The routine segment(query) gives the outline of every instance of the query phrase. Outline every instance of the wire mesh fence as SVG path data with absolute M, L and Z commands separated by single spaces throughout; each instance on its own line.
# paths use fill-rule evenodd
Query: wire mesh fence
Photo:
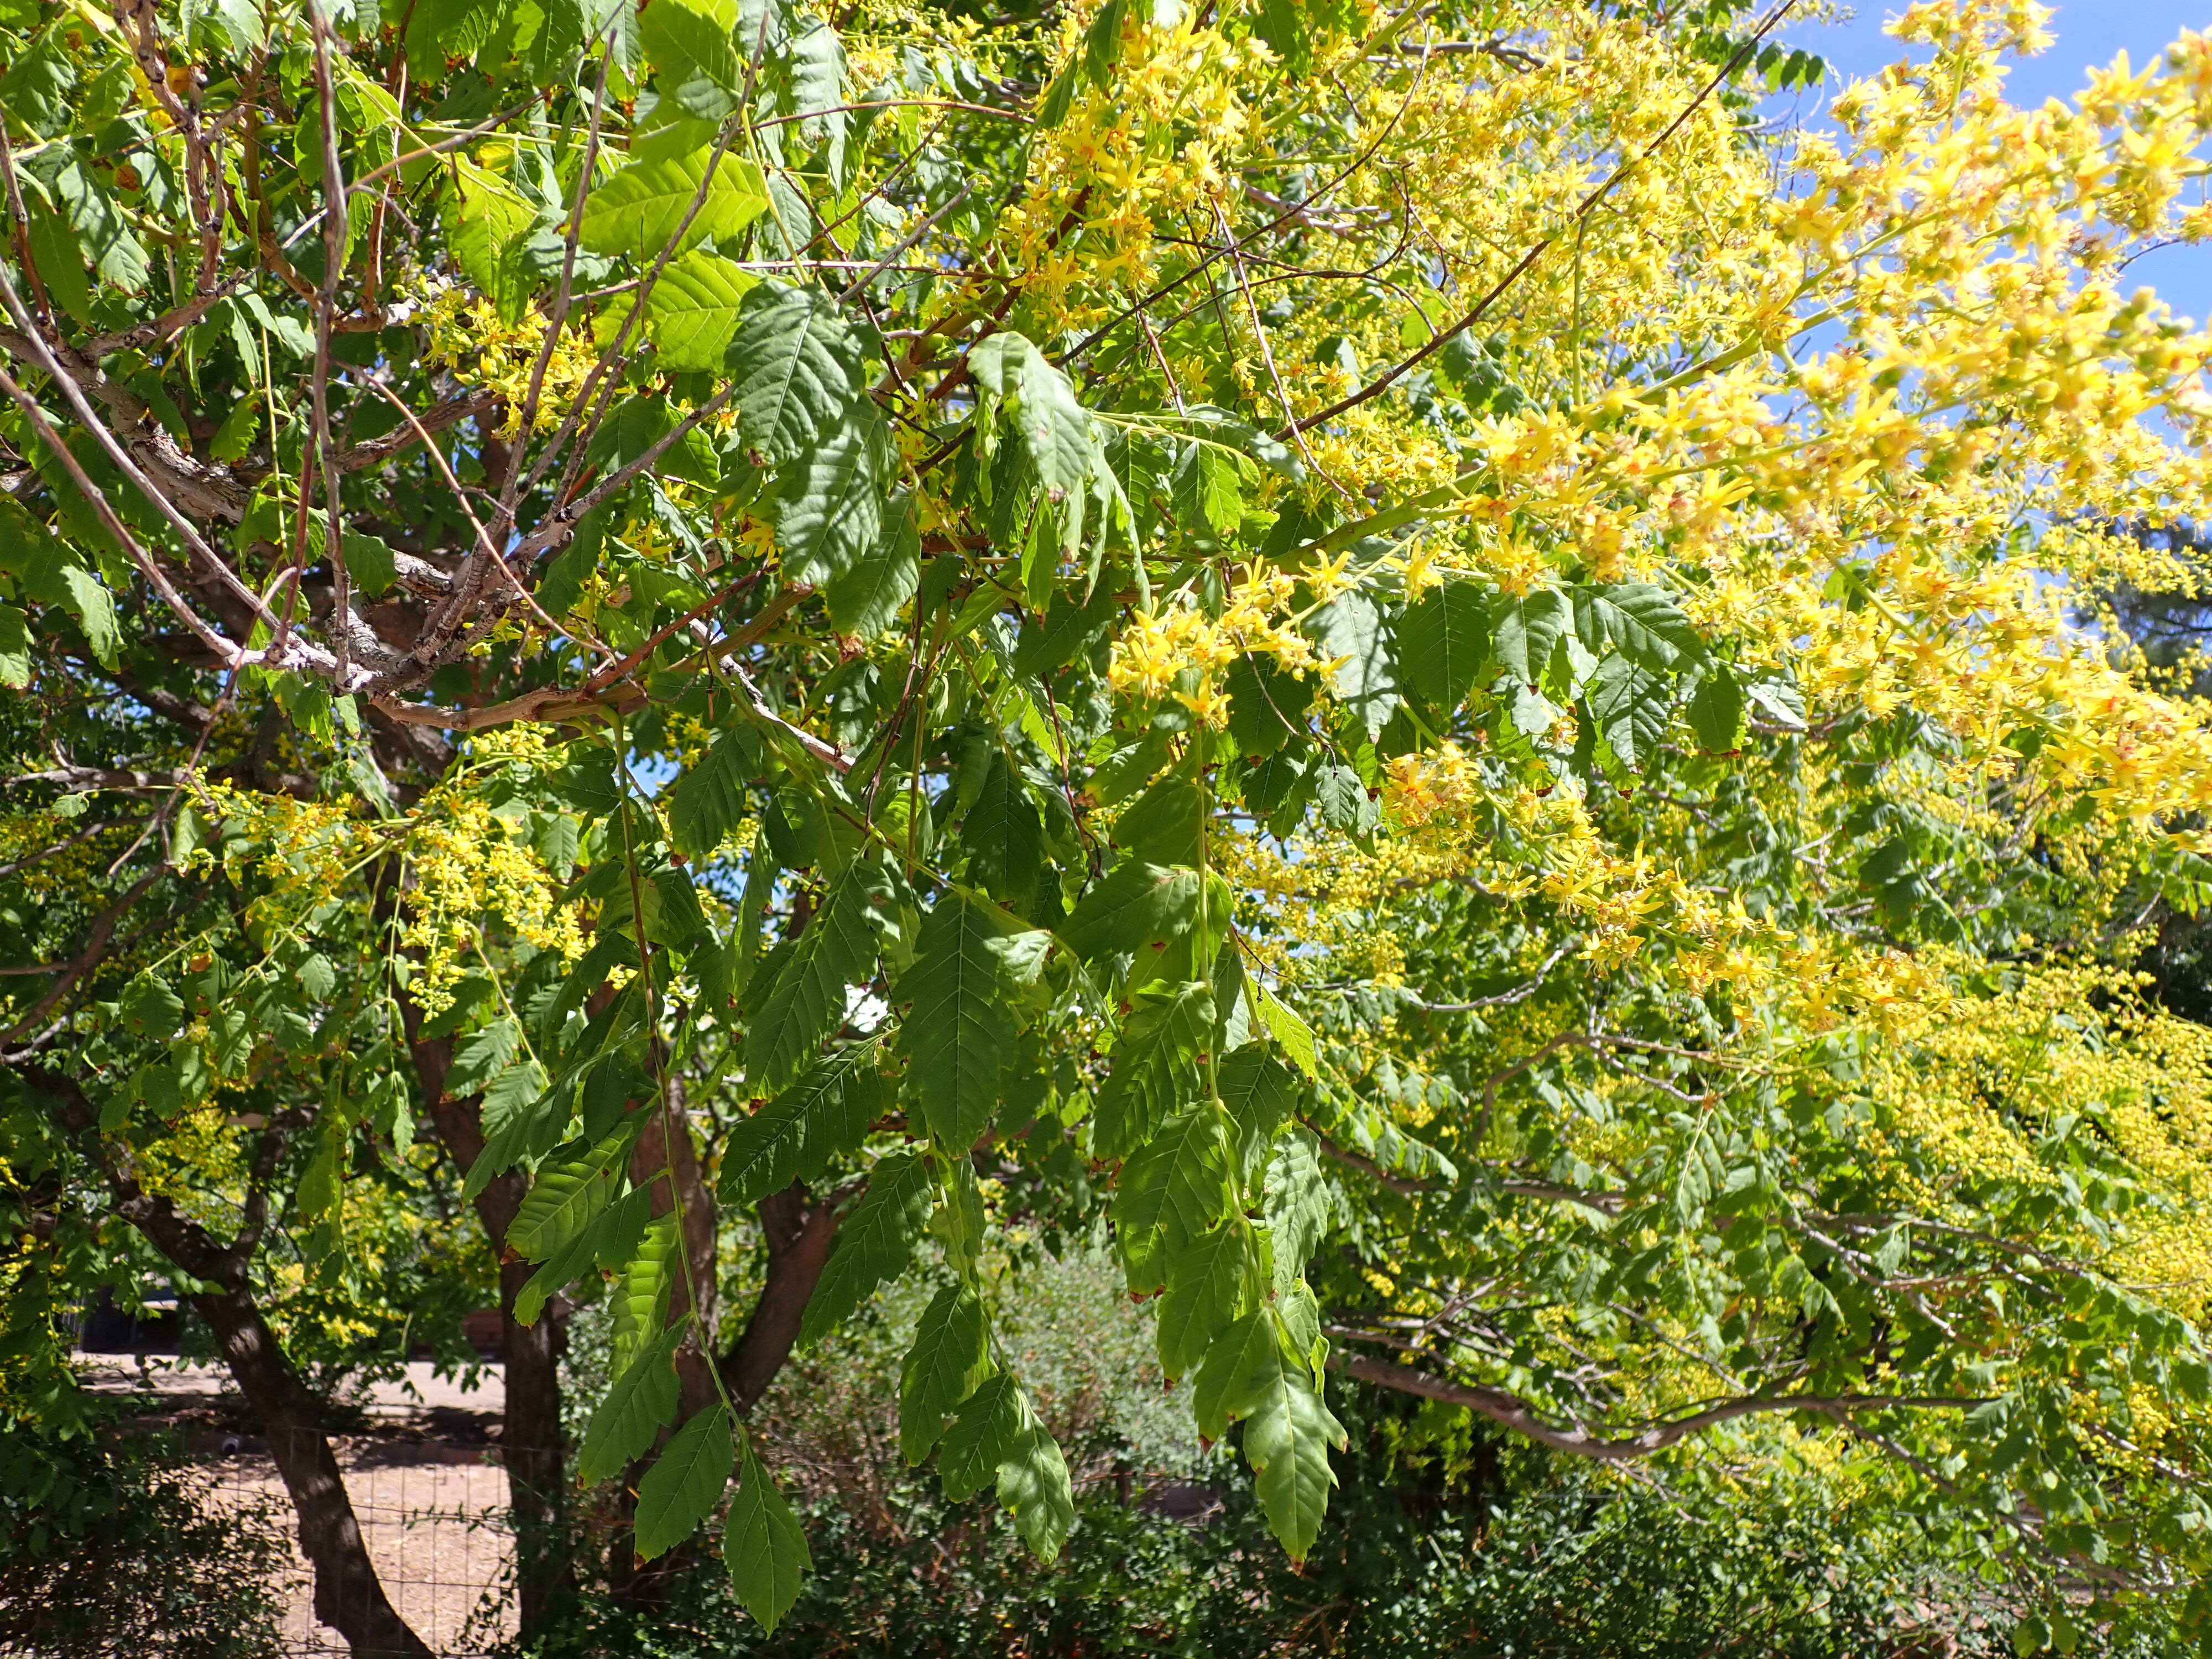
M 514 1590 L 516 1550 L 506 1474 L 496 1450 L 374 1436 L 331 1436 L 331 1442 L 377 1583 L 341 1589 L 358 1614 L 380 1591 L 402 1621 L 441 1659 L 482 1659 L 515 1633 Z M 299 1547 L 295 1513 L 265 1435 L 230 1436 L 205 1462 L 208 1504 L 219 1511 L 272 1521 L 290 1544 L 291 1565 L 283 1586 L 282 1651 L 298 1659 L 356 1653 L 339 1631 L 318 1617 L 313 1577 Z

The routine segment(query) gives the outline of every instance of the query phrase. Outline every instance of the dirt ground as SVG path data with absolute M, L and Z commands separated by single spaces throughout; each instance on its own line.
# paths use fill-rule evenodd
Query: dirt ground
M 472 1389 L 433 1376 L 428 1364 L 415 1364 L 404 1382 L 380 1384 L 349 1402 L 343 1427 L 331 1438 L 369 1552 L 395 1606 L 434 1651 L 458 1659 L 480 1652 L 514 1628 L 504 1591 L 514 1553 L 503 1522 L 507 1491 L 496 1443 L 503 1389 L 498 1365 L 486 1365 Z M 80 1364 L 87 1386 L 143 1401 L 141 1422 L 179 1430 L 207 1474 L 215 1502 L 243 1509 L 265 1507 L 288 1537 L 294 1528 L 289 1505 L 258 1426 L 220 1370 L 173 1361 L 86 1355 Z M 295 1552 L 283 1632 L 288 1651 L 301 1656 L 344 1652 L 343 1642 L 313 1616 L 307 1573 Z

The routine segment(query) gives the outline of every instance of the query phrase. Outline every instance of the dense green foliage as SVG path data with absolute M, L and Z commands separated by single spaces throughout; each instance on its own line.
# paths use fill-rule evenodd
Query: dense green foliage
M 1438 1619 L 1553 1632 L 1560 1604 L 1698 1634 L 1725 1492 L 1773 1483 L 1722 1553 L 1784 1625 L 1839 1556 L 1882 1564 L 1829 1609 L 1871 1629 L 1916 1572 L 2025 1654 L 2097 1631 L 2173 1650 L 2211 1640 L 2212 1032 L 2152 1003 L 2130 970 L 2150 927 L 2201 910 L 2211 877 L 2212 732 L 2172 667 L 2067 621 L 2067 586 L 2179 580 L 2154 532 L 2204 516 L 2212 339 L 2118 284 L 2136 252 L 2212 227 L 2185 198 L 2212 115 L 2212 42 L 2038 112 L 2002 99 L 2004 56 L 2037 44 L 2033 5 L 1930 0 L 1899 24 L 1929 60 L 1838 96 L 1834 140 L 1764 131 L 1757 97 L 1818 74 L 1742 4 L 1120 0 L 992 16 L 911 0 L 416 0 L 0 3 L 0 738 L 9 768 L 0 867 L 0 1200 L 8 1212 L 0 1422 L 76 1427 L 66 1315 L 97 1288 L 174 1284 L 271 1433 L 325 1610 L 356 1651 L 422 1652 L 359 1543 L 311 1384 L 393 1359 L 498 1297 L 528 1638 L 548 1641 L 574 1576 L 537 1545 L 596 1515 L 617 1622 L 696 1574 L 703 1538 L 763 1633 L 845 1620 L 872 1569 L 809 1592 L 809 1564 L 863 1545 L 809 1501 L 761 1407 L 778 1376 L 928 1276 L 909 1346 L 874 1376 L 896 1425 L 904 1508 L 1054 1563 L 1079 1544 L 1082 1460 L 1016 1334 L 1040 1262 L 1104 1237 L 1198 1435 L 1234 1447 L 1266 1529 L 1375 1644 Z M 1344 1378 L 1413 1397 L 1469 1447 L 1468 1419 L 1607 1468 L 1661 1459 L 1672 1498 L 1535 1468 L 1504 1510 L 1399 1509 L 1384 1409 L 1346 1410 Z M 1172 1557 L 1194 1628 L 1307 1595 L 1251 1553 L 1243 1513 L 1204 1535 L 1103 1515 L 1078 1586 Z M 593 1305 L 605 1372 L 561 1436 L 560 1334 Z

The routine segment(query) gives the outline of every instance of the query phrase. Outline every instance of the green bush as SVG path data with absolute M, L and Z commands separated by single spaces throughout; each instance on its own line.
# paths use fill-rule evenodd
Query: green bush
M 283 1652 L 277 1630 L 280 1576 L 291 1561 L 276 1521 L 260 1508 L 213 1504 L 173 1437 L 127 1435 L 96 1420 L 67 1437 L 19 1426 L 0 1440 L 0 1651 L 52 1659 L 270 1659 Z
M 1343 1654 L 1364 1659 L 1899 1659 L 1941 1652 L 1961 1659 L 2009 1655 L 2017 1608 L 1963 1543 L 1927 1533 L 1891 1502 L 1881 1466 L 1838 1473 L 1805 1469 L 1786 1485 L 1739 1483 L 1718 1455 L 1619 1472 L 1553 1456 L 1448 1410 L 1352 1387 L 1335 1397 L 1353 1444 L 1338 1459 L 1333 1524 L 1302 1570 L 1292 1570 L 1256 1516 L 1242 1459 L 1192 1441 L 1151 1356 L 1150 1310 L 1129 1305 L 1103 1255 L 1027 1266 L 1004 1316 L 1076 1479 L 1079 1524 L 1056 1565 L 1041 1568 L 989 1498 L 946 1504 L 930 1471 L 905 1468 L 884 1397 L 928 1284 L 896 1288 L 833 1342 L 797 1359 L 763 1407 L 781 1484 L 799 1496 L 816 1567 L 797 1606 L 772 1638 L 743 1613 L 712 1552 L 702 1549 L 617 1592 L 586 1551 L 574 1615 L 532 1650 L 540 1659 L 1036 1659 L 1120 1655 L 1203 1659 Z M 2120 1633 L 2089 1632 L 2079 1652 L 2153 1656 Z M 1162 1510 L 1166 1494 L 1218 1498 L 1201 1520 L 1178 1519 Z

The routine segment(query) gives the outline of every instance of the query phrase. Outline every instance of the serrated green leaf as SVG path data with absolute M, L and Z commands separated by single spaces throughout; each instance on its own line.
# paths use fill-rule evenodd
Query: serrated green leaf
M 1081 60 L 1085 72 L 1094 87 L 1102 91 L 1109 89 L 1111 70 L 1121 56 L 1121 36 L 1127 16 L 1128 0 L 1109 0 L 1093 20 L 1085 33 Z
M 1264 1176 L 1262 1209 L 1273 1250 L 1275 1273 L 1279 1282 L 1297 1275 L 1326 1232 L 1334 1214 L 1334 1200 L 1314 1137 L 1302 1127 L 1295 1127 L 1277 1142 Z
M 1335 1479 L 1328 1457 L 1329 1448 L 1344 1449 L 1347 1435 L 1314 1385 L 1310 1371 L 1279 1341 L 1273 1345 L 1273 1364 L 1239 1379 L 1238 1402 L 1246 1419 L 1243 1453 L 1255 1473 L 1258 1499 L 1273 1532 L 1294 1562 L 1303 1562 L 1316 1538 Z
M 870 859 L 855 859 L 839 877 L 762 999 L 745 1036 L 744 1060 L 747 1078 L 755 1086 L 778 1087 L 792 1079 L 814 1056 L 821 1042 L 843 1023 L 847 1011 L 847 987 L 871 978 L 875 969 L 880 904 L 888 901 L 881 868 Z
M 1066 375 L 1026 337 L 1011 331 L 988 336 L 969 352 L 970 373 L 994 400 L 1010 399 L 1015 405 L 1015 424 L 1039 482 L 1049 499 L 1057 501 L 1087 485 L 1100 453 L 1091 416 L 1082 407 Z
M 805 1346 L 818 1341 L 868 1299 L 880 1285 L 903 1273 L 926 1224 L 935 1194 L 927 1161 L 915 1153 L 896 1153 L 880 1161 L 872 1171 L 867 1190 L 839 1229 L 836 1244 L 805 1312 L 799 1340 Z
M 92 288 L 75 234 L 64 219 L 40 204 L 35 196 L 27 201 L 27 232 L 32 259 L 49 293 L 73 320 L 84 326 L 91 322 Z
M 675 1216 L 669 1211 L 646 1224 L 628 1259 L 613 1269 L 616 1275 L 609 1300 L 613 1328 L 610 1364 L 618 1372 L 627 1367 L 635 1356 L 647 1349 L 663 1328 L 672 1288 L 672 1264 L 676 1240 Z
M 1623 653 L 1605 658 L 1587 690 L 1587 704 L 1600 732 L 1622 767 L 1638 769 L 1654 755 L 1669 728 L 1670 704 L 1667 682 Z
M 981 1382 L 962 1404 L 950 1428 L 945 1431 L 939 1468 L 944 1492 L 950 1501 L 963 1502 L 996 1480 L 999 1462 L 1010 1452 L 1028 1427 L 1032 1414 L 1025 1396 L 1012 1376 L 1000 1372 Z
M 1222 681 L 1230 698 L 1229 731 L 1243 755 L 1257 757 L 1273 755 L 1283 750 L 1287 742 L 1307 731 L 1307 718 L 1316 694 L 1317 676 L 1304 677 L 1283 670 L 1267 655 L 1243 654 L 1231 661 Z
M 132 1029 L 140 1035 L 164 1039 L 175 1031 L 181 1023 L 186 1009 L 184 1001 L 168 984 L 143 971 L 132 980 L 118 1000 L 118 1006 Z
M 1235 458 L 1207 445 L 1187 444 L 1173 477 L 1175 513 L 1184 532 L 1204 537 L 1223 537 L 1237 528 L 1245 511 L 1241 474 Z
M 985 1311 L 975 1291 L 963 1283 L 942 1287 L 922 1314 L 913 1343 L 902 1363 L 900 1393 L 901 1448 L 908 1464 L 921 1463 L 943 1434 L 947 1419 L 966 1401 L 989 1372 Z
M 704 120 L 720 121 L 741 108 L 750 40 L 740 45 L 735 37 L 740 8 L 733 0 L 656 0 L 638 14 L 638 38 L 647 59 L 659 73 L 661 88 L 686 112 Z
M 507 1231 L 505 1243 L 532 1261 L 545 1261 L 582 1232 L 609 1203 L 621 1158 L 627 1152 L 630 1136 L 619 1130 L 573 1160 L 540 1170 Z
M 18 691 L 27 689 L 32 670 L 32 637 L 26 612 L 15 606 L 0 603 L 0 684 Z
M 1741 743 L 1746 703 L 1742 689 L 1727 664 L 1716 660 L 1708 664 L 1690 699 L 1687 716 L 1699 747 L 1709 753 L 1723 754 L 1735 750 Z
M 803 143 L 824 143 L 824 158 L 832 182 L 842 188 L 847 177 L 846 143 L 852 116 L 843 106 L 849 102 L 847 88 L 847 55 L 836 31 L 826 19 L 810 15 L 797 21 L 787 52 L 789 97 L 793 111 L 803 118 L 796 125 Z
M 688 1538 L 711 1512 L 727 1484 L 734 1465 L 734 1451 L 728 1415 L 719 1401 L 687 1421 L 669 1441 L 638 1485 L 633 1542 L 639 1559 L 650 1559 Z
M 832 1158 L 859 1146 L 883 1109 L 883 1088 L 874 1067 L 872 1043 L 854 1043 L 836 1050 L 813 1064 L 781 1093 L 734 1127 L 724 1152 L 720 1177 L 720 1194 L 725 1203 L 746 1207 L 798 1181 L 814 1178 Z
M 1095 1140 L 1098 1152 L 1106 1157 L 1127 1156 L 1152 1137 L 1176 1109 L 1195 1098 L 1202 1088 L 1198 1059 L 1212 1040 L 1217 1014 L 1211 982 L 1191 980 L 1171 986 L 1149 986 L 1139 992 L 1112 1053 L 1112 1072 L 1097 1096 Z
M 764 281 L 745 295 L 723 368 L 735 387 L 744 441 L 771 464 L 787 463 L 814 451 L 841 428 L 866 386 L 865 352 L 836 303 L 818 289 Z
M 719 371 L 738 331 L 742 301 L 761 280 L 725 258 L 696 249 L 670 263 L 648 299 L 646 322 L 663 368 L 673 371 Z
M 578 1482 L 588 1487 L 620 1473 L 629 1462 L 650 1449 L 662 1425 L 672 1416 L 678 1402 L 678 1385 L 672 1358 L 687 1324 L 681 1320 L 646 1346 L 616 1380 L 591 1419 L 575 1468 Z
M 1000 1105 L 1016 1030 L 1011 1004 L 1014 991 L 1003 955 L 1012 927 L 1000 913 L 951 891 L 939 900 L 921 926 L 915 959 L 898 982 L 896 995 L 913 1005 L 899 1031 L 898 1048 L 908 1058 L 907 1087 L 919 1105 L 922 1125 L 950 1155 L 963 1156 L 988 1128 Z
M 1279 1129 L 1295 1112 L 1303 1091 L 1299 1080 L 1267 1042 L 1247 1042 L 1220 1060 L 1216 1072 L 1218 1096 L 1237 1127 L 1241 1168 L 1249 1170 L 1254 1159 L 1272 1145 Z
M 1193 1395 L 1194 1417 L 1199 1433 L 1210 1441 L 1223 1437 L 1231 1422 L 1247 1414 L 1259 1397 L 1259 1384 L 1282 1359 L 1273 1313 L 1264 1306 L 1240 1317 L 1217 1336 L 1208 1350 L 1195 1382 Z
M 1199 1365 L 1216 1337 L 1257 1305 L 1266 1288 L 1259 1256 L 1248 1226 L 1233 1222 L 1191 1241 L 1171 1261 L 1165 1295 L 1160 1303 L 1156 1328 L 1158 1347 L 1164 1375 L 1180 1378 Z
M 823 593 L 833 623 L 841 633 L 865 641 L 872 640 L 890 628 L 917 589 L 921 567 L 921 539 L 912 495 L 904 492 L 885 507 L 876 541 L 842 574 L 832 579 Z
M 776 535 L 790 580 L 831 585 L 861 564 L 877 545 L 884 530 L 887 489 L 894 475 L 896 458 L 886 422 L 871 400 L 856 403 L 847 420 L 821 434 L 818 441 L 787 468 L 777 507 Z
M 1318 1042 L 1309 1024 L 1265 987 L 1253 982 L 1254 1000 L 1263 1024 L 1294 1064 L 1310 1079 L 1319 1079 Z
M 1455 710 L 1474 688 L 1490 655 L 1490 615 L 1486 596 L 1471 582 L 1447 582 L 1431 591 L 1405 612 L 1398 629 L 1400 671 L 1408 688 L 1425 703 L 1440 711 Z
M 1492 611 L 1492 651 L 1499 666 L 1523 685 L 1534 685 L 1541 675 L 1556 642 L 1572 621 L 1572 611 L 1566 596 L 1553 589 L 1540 588 L 1522 595 L 1501 599 Z
M 1210 1100 L 1188 1107 L 1169 1119 L 1157 1135 L 1130 1156 L 1116 1182 L 1113 1212 L 1118 1244 L 1126 1263 L 1131 1291 L 1139 1293 L 1161 1287 L 1172 1259 L 1222 1217 L 1235 1203 L 1225 1115 Z
M 550 1257 L 516 1294 L 513 1309 L 515 1319 L 523 1325 L 534 1325 L 548 1299 L 592 1271 L 594 1263 L 610 1272 L 628 1263 L 635 1255 L 650 1217 L 651 1188 L 640 1186 L 610 1205 L 579 1235 Z
M 1124 859 L 1088 892 L 1058 931 L 1079 957 L 1086 961 L 1164 945 L 1189 930 L 1198 908 L 1200 878 L 1198 870 L 1180 866 L 1164 867 Z
M 736 728 L 721 734 L 701 760 L 681 776 L 671 790 L 669 811 L 672 839 L 678 850 L 695 859 L 711 857 L 745 813 L 747 787 L 758 766 L 758 755 L 748 734 Z
M 1113 842 L 1129 857 L 1154 866 L 1198 866 L 1203 863 L 1205 828 L 1210 803 L 1206 790 L 1194 781 L 1170 775 L 1154 783 L 1117 821 L 1113 830 Z
M 519 1024 L 512 1018 L 503 1015 L 456 1042 L 446 1084 L 447 1092 L 456 1098 L 476 1091 L 508 1065 L 518 1049 L 521 1035 Z
M 1074 1526 L 1076 1518 L 1069 1472 L 1058 1443 L 1032 1413 L 1030 1423 L 1000 1458 L 995 1473 L 999 1503 L 1012 1515 L 1018 1534 L 1042 1564 L 1051 1565 Z
M 62 605 L 76 617 L 96 659 L 110 672 L 117 668 L 121 640 L 112 597 L 93 572 L 72 560 L 57 562 L 52 571 L 52 582 L 59 588 Z
M 580 244 L 594 252 L 627 255 L 641 264 L 653 260 L 673 240 L 704 180 L 707 185 L 699 210 L 677 244 L 678 252 L 734 235 L 766 208 L 768 197 L 763 176 L 751 161 L 725 153 L 708 178 L 711 148 L 704 148 L 675 157 L 634 157 L 592 191 L 585 209 L 579 237 Z
M 1080 61 L 1072 58 L 1048 88 L 1040 101 L 1036 119 L 1040 130 L 1055 129 L 1067 119 L 1080 79 Z
M 477 289 L 505 311 L 519 301 L 529 279 L 514 258 L 515 249 L 538 222 L 538 209 L 498 174 L 463 159 L 454 162 L 448 236 L 454 262 Z
M 1316 613 L 1309 623 L 1317 654 L 1332 664 L 1328 678 L 1334 696 L 1358 720 L 1370 739 L 1381 732 L 1398 707 L 1395 651 L 1381 611 L 1371 599 L 1356 590 L 1340 594 Z
M 725 1532 L 725 1561 L 737 1596 L 748 1613 L 771 1634 L 798 1599 L 802 1580 L 812 1564 L 804 1530 L 748 1444 L 744 1449 L 738 1486 L 731 1504 Z
M 1042 821 L 1016 764 L 1002 751 L 995 755 L 984 781 L 960 824 L 958 841 L 969 857 L 968 875 L 994 896 L 1016 906 L 1025 906 L 1036 894 L 1044 860 Z
M 1573 604 L 1576 629 L 1583 642 L 1595 653 L 1601 642 L 1611 642 L 1620 653 L 1646 669 L 1668 672 L 1683 663 L 1701 660 L 1706 653 L 1704 642 L 1674 599 L 1662 589 L 1647 583 L 1632 581 L 1574 589 Z

